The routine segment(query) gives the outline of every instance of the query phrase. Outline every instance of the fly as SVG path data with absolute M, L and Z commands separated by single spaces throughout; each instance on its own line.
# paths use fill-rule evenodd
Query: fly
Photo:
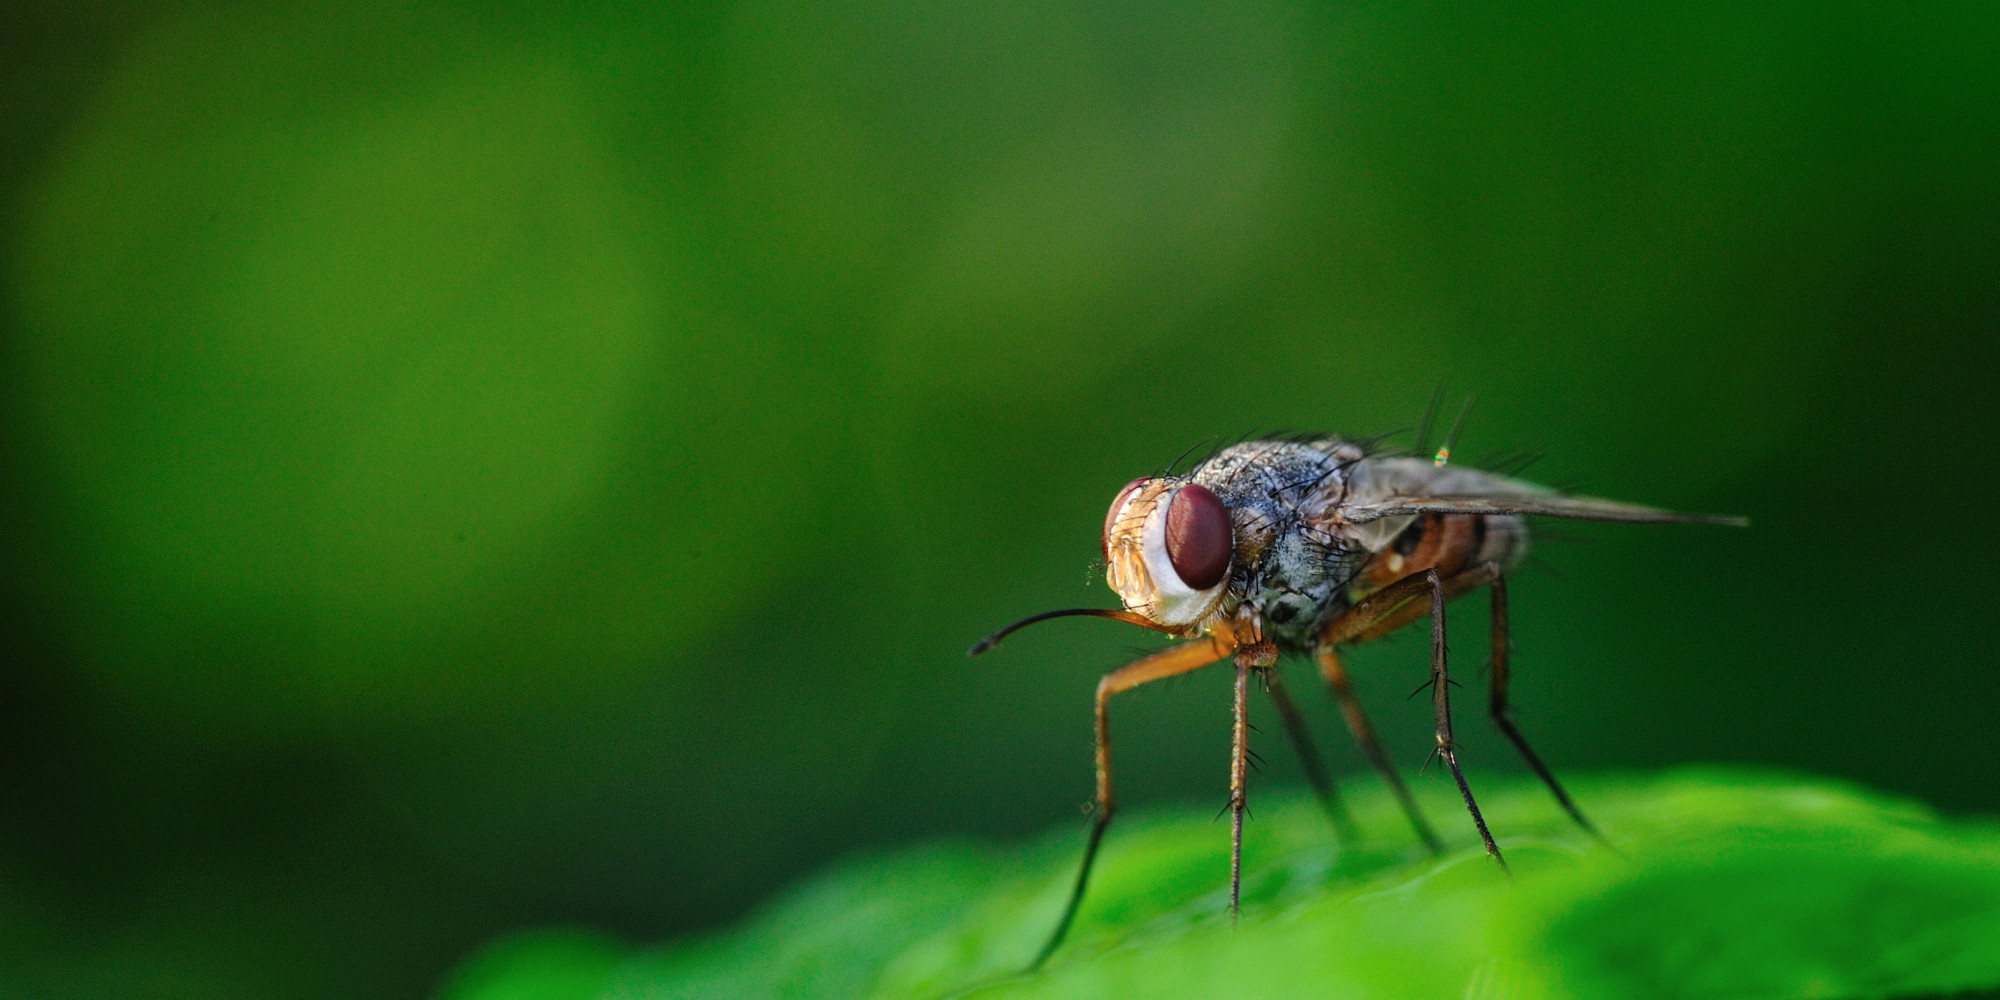
M 1230 779 L 1231 846 L 1229 908 L 1238 911 L 1246 779 L 1248 686 L 1254 674 L 1268 691 L 1319 797 L 1343 835 L 1352 827 L 1274 665 L 1282 652 L 1313 658 L 1361 751 L 1394 794 L 1419 840 L 1435 855 L 1444 849 L 1384 751 L 1357 699 L 1339 654 L 1345 647 L 1386 635 L 1428 616 L 1436 757 L 1448 768 L 1488 855 L 1507 868 L 1458 762 L 1450 712 L 1445 607 L 1454 598 L 1485 588 L 1492 604 L 1489 715 L 1571 819 L 1592 837 L 1603 838 L 1521 734 L 1510 713 L 1506 578 L 1528 553 L 1528 516 L 1617 522 L 1745 525 L 1743 518 L 1689 514 L 1563 493 L 1507 476 L 1448 464 L 1450 443 L 1434 454 L 1376 454 L 1360 443 L 1329 435 L 1245 442 L 1221 450 L 1184 473 L 1137 478 L 1119 490 L 1103 522 L 1102 547 L 1108 584 L 1122 599 L 1119 609 L 1070 609 L 1032 616 L 989 635 L 969 651 L 978 656 L 1024 625 L 1069 615 L 1110 618 L 1186 640 L 1103 676 L 1095 695 L 1095 815 L 1076 882 L 1053 934 L 1029 968 L 1037 968 L 1060 946 L 1081 904 L 1098 848 L 1117 807 L 1112 783 L 1107 705 L 1112 695 L 1228 659 L 1235 665 L 1234 718 Z

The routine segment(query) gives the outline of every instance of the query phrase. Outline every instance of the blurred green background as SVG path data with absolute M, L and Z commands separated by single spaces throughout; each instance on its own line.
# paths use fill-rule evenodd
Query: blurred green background
M 641 942 L 719 925 L 834 856 L 946 834 L 1012 837 L 1075 819 L 1089 792 L 1089 700 L 1096 676 L 1152 642 L 1101 622 L 1051 625 L 968 662 L 970 640 L 1028 612 L 1112 600 L 1092 567 L 1103 508 L 1119 486 L 1202 441 L 1283 427 L 1371 433 L 1413 425 L 1435 385 L 1480 399 L 1456 456 L 1544 451 L 1533 478 L 1614 498 L 1751 516 L 1750 530 L 1562 525 L 1512 587 L 1523 724 L 1559 771 L 1724 760 L 1815 769 L 1968 812 L 2000 808 L 1994 643 L 1996 341 L 2000 323 L 2000 8 L 1990 4 L 1489 4 L 591 5 L 554 13 L 513 5 L 132 3 L 13 8 L 0 26 L 0 598 L 0 996 L 421 997 L 480 943 L 517 928 L 575 923 Z M 1223 801 L 1229 681 L 1219 672 L 1133 695 L 1119 716 L 1123 799 Z M 1354 656 L 1359 682 L 1407 767 L 1425 755 L 1422 644 L 1406 636 Z M 1484 611 L 1456 610 L 1471 775 L 1518 768 L 1476 712 Z M 1361 770 L 1332 712 L 1315 696 L 1311 717 L 1343 774 Z M 1264 726 L 1265 786 L 1297 780 L 1274 726 Z

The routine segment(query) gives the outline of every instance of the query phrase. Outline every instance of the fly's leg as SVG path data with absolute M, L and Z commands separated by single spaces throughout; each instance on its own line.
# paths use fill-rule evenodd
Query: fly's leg
M 1237 645 L 1233 638 L 1211 637 L 1163 650 L 1103 676 L 1098 687 L 1095 702 L 1095 767 L 1096 789 L 1093 822 L 1080 869 L 1066 905 L 1053 934 L 1029 966 L 1028 972 L 1039 968 L 1062 943 L 1078 911 L 1100 843 L 1117 807 L 1111 781 L 1107 704 L 1111 696 L 1148 682 L 1185 673 L 1208 665 L 1231 654 Z
M 1599 841 L 1604 842 L 1603 836 L 1578 808 L 1553 774 L 1530 746 L 1514 723 L 1508 699 L 1508 690 L 1510 681 L 1508 607 L 1504 578 L 1496 575 L 1491 585 L 1490 715 L 1496 725 L 1518 751 L 1533 771 L 1548 788 L 1561 806 L 1579 827 Z
M 1243 822 L 1247 801 L 1247 695 L 1249 674 L 1254 668 L 1248 658 L 1239 652 L 1236 662 L 1233 707 L 1232 748 L 1230 774 L 1231 847 L 1228 909 L 1233 926 L 1238 916 L 1241 884 L 1241 849 Z
M 1335 648 L 1341 644 L 1359 642 L 1387 635 L 1423 616 L 1432 606 L 1441 607 L 1443 599 L 1465 593 L 1498 577 L 1497 566 L 1486 564 L 1455 576 L 1448 583 L 1438 584 L 1435 572 L 1430 570 L 1408 576 L 1375 591 L 1326 624 L 1318 637 L 1316 659 L 1328 686 L 1337 699 L 1359 746 L 1391 788 L 1421 840 L 1435 854 L 1443 852 L 1442 844 L 1425 819 L 1379 743 L 1360 706 Z M 1460 777 L 1460 784 L 1485 840 L 1485 827 Z M 1443 654 L 1442 640 L 1434 638 L 1434 674 Z M 1441 636 L 1441 619 L 1434 619 L 1434 632 Z M 1448 740 L 1449 722 L 1447 715 L 1441 727 Z M 1458 778 L 1454 755 L 1448 760 Z
M 1426 574 L 1435 575 L 1434 569 L 1411 574 L 1375 591 L 1325 625 L 1318 640 L 1319 648 L 1362 642 L 1388 635 L 1426 615 L 1430 608 L 1426 600 L 1431 594 L 1432 585 Z M 1484 563 L 1442 582 L 1442 592 L 1446 600 L 1454 599 L 1496 579 L 1499 571 L 1493 563 Z
M 1336 698 L 1352 735 L 1363 754 L 1378 772 L 1393 793 L 1417 836 L 1432 854 L 1441 854 L 1444 846 L 1431 827 L 1391 761 L 1383 749 L 1353 690 L 1351 682 L 1334 649 L 1329 646 L 1320 650 L 1316 660 L 1328 688 Z
M 1430 591 L 1431 638 L 1432 650 L 1432 683 L 1436 729 L 1436 753 L 1447 765 L 1478 831 L 1487 852 L 1505 872 L 1507 866 L 1486 824 L 1456 759 L 1450 716 L 1445 614 L 1446 590 L 1434 570 L 1425 570 L 1421 579 Z
M 1351 843 L 1359 839 L 1352 817 L 1346 809 L 1311 738 L 1301 713 L 1285 687 L 1278 671 L 1271 668 L 1265 672 L 1266 689 L 1282 721 L 1303 769 L 1343 844 Z

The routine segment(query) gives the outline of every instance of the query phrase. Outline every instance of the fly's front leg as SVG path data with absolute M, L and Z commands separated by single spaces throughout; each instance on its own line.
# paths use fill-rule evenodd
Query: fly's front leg
M 1233 707 L 1232 746 L 1230 777 L 1231 845 L 1228 908 L 1233 926 L 1240 909 L 1241 868 L 1241 847 L 1243 822 L 1247 801 L 1247 701 L 1248 677 L 1254 668 L 1240 652 L 1236 661 Z
M 1106 675 L 1099 683 L 1095 701 L 1095 766 L 1096 788 L 1093 822 L 1082 863 L 1062 916 L 1047 943 L 1029 966 L 1029 971 L 1039 968 L 1062 943 L 1078 911 L 1100 843 L 1117 807 L 1111 778 L 1107 704 L 1111 696 L 1145 683 L 1198 669 L 1230 655 L 1238 645 L 1233 638 L 1213 636 L 1160 651 Z
M 1229 909 L 1233 925 L 1239 911 L 1241 879 L 1241 849 L 1243 822 L 1247 806 L 1248 722 L 1248 683 L 1251 672 L 1268 672 L 1277 659 L 1276 647 L 1266 642 L 1258 642 L 1239 647 L 1234 656 L 1236 671 L 1234 690 L 1229 809 L 1232 816 Z
M 1508 605 L 1504 578 L 1496 575 L 1491 585 L 1490 715 L 1496 725 L 1518 751 L 1533 771 L 1549 789 L 1560 805 L 1578 826 L 1601 842 L 1604 837 L 1581 812 L 1552 773 L 1526 741 L 1514 722 L 1508 699 L 1510 679 Z

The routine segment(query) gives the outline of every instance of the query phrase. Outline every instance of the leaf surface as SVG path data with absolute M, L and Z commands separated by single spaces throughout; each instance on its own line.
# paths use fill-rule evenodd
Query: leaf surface
M 1083 839 L 1081 824 L 1015 848 L 946 842 L 844 863 L 795 888 L 732 931 L 632 953 L 583 977 L 549 977 L 537 955 L 575 964 L 575 954 L 503 943 L 473 961 L 446 995 L 453 1000 L 516 998 L 914 998 L 1212 997 L 1524 1000 L 1539 998 L 1889 998 L 1945 995 L 2000 986 L 2000 825 L 1940 818 L 1922 806 L 1824 780 L 1720 769 L 1691 769 L 1646 776 L 1606 775 L 1575 781 L 1572 788 L 1615 846 L 1607 849 L 1573 828 L 1532 780 L 1489 779 L 1475 786 L 1515 874 L 1509 879 L 1483 856 L 1450 789 L 1430 787 L 1423 804 L 1455 845 L 1439 859 L 1421 853 L 1386 793 L 1359 783 L 1347 794 L 1365 838 L 1343 848 L 1311 798 L 1287 793 L 1257 795 L 1246 831 L 1243 912 L 1234 930 L 1226 913 L 1227 829 L 1208 809 L 1147 811 L 1115 824 L 1071 938 L 1040 973 L 1020 974 L 1058 915 Z

